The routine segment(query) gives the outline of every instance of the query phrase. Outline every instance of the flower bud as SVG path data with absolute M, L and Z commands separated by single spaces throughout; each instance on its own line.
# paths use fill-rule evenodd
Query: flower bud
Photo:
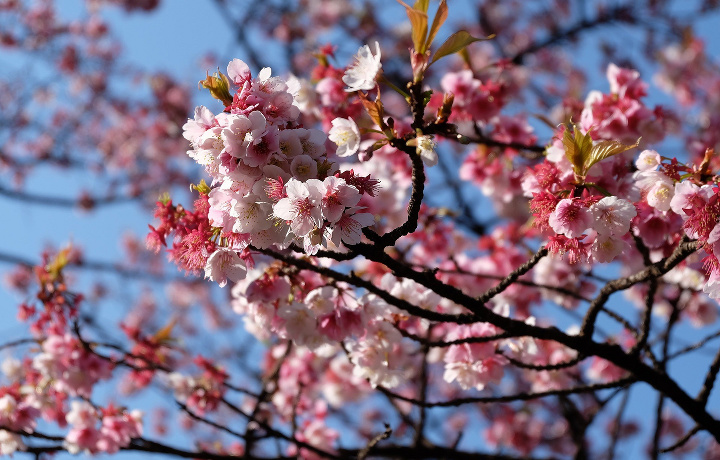
M 420 53 L 410 48 L 411 62 L 411 66 L 413 73 L 413 81 L 417 83 L 422 80 L 425 70 L 427 69 L 430 55 L 429 51 L 422 53 Z

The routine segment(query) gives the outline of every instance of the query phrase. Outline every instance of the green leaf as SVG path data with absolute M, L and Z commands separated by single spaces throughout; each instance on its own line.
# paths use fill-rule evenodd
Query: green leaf
M 493 38 L 494 34 L 486 38 L 478 38 L 474 37 L 464 30 L 460 30 L 449 37 L 436 51 L 430 64 L 448 55 L 453 54 L 463 49 L 470 44 L 474 42 L 487 40 Z
M 634 144 L 630 145 L 624 144 L 620 142 L 611 140 L 606 140 L 600 141 L 593 145 L 588 155 L 586 156 L 584 164 L 584 175 L 586 175 L 589 170 L 593 165 L 606 158 L 635 148 L 639 145 L 641 138 L 639 138 Z
M 422 93 L 423 101 L 423 103 L 427 105 L 429 102 L 432 96 L 433 92 L 433 90 L 429 90 Z
M 448 17 L 448 9 L 447 5 L 446 0 L 441 0 L 437 11 L 435 16 L 427 38 L 425 42 L 423 52 L 430 48 L 435 37 L 438 31 Z

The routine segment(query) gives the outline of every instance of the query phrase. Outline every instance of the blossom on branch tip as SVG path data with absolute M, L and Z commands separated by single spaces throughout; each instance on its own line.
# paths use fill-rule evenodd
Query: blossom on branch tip
M 376 77 L 382 66 L 380 61 L 381 57 L 381 53 L 379 44 L 376 40 L 375 45 L 375 54 L 373 55 L 368 45 L 363 45 L 355 56 L 353 64 L 347 69 L 342 79 L 344 83 L 349 87 L 344 91 L 353 92 L 363 90 L 370 91 L 376 86 Z
M 249 66 L 245 62 L 237 58 L 230 61 L 227 67 L 228 77 L 232 80 L 235 85 L 242 86 L 246 82 L 250 81 L 252 77 L 251 72 Z
M 375 219 L 373 215 L 369 213 L 354 213 L 358 208 L 348 208 L 332 229 L 330 238 L 335 245 L 339 246 L 341 241 L 347 244 L 356 244 L 360 243 L 362 232 L 362 228 L 375 224 Z

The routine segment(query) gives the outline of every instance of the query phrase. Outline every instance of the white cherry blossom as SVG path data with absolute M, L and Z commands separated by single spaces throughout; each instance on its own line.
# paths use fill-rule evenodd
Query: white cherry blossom
M 336 153 L 338 157 L 346 157 L 352 155 L 358 151 L 360 143 L 360 135 L 359 130 L 355 122 L 351 119 L 339 118 L 335 118 L 332 122 L 332 127 L 328 134 L 328 138 L 338 146 Z
M 611 195 L 610 197 L 605 197 L 590 207 L 594 222 L 593 229 L 602 235 L 610 235 L 621 236 L 625 234 L 629 231 L 631 221 L 637 214 L 635 207 L 629 202 Z
M 344 91 L 351 92 L 365 90 L 372 90 L 376 84 L 376 77 L 382 66 L 381 61 L 381 53 L 379 44 L 376 40 L 375 45 L 375 54 L 373 55 L 368 45 L 363 45 L 355 56 L 353 64 L 347 69 L 342 79 L 344 83 L 349 86 Z
M 246 267 L 244 262 L 237 254 L 234 250 L 227 248 L 218 248 L 208 259 L 205 268 L 205 277 L 218 283 L 220 287 L 226 286 L 228 280 L 236 282 L 244 278 L 246 274 Z

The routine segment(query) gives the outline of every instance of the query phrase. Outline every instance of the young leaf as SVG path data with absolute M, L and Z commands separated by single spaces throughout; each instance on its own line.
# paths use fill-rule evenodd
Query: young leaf
M 422 48 L 426 39 L 428 24 L 428 18 L 427 13 L 419 9 L 413 8 L 408 5 L 401 0 L 396 0 L 406 8 L 407 15 L 411 23 L 412 33 L 412 37 L 414 48 L 417 52 L 423 52 Z
M 72 249 L 72 246 L 67 246 L 58 252 L 52 260 L 47 264 L 45 268 L 48 273 L 54 278 L 59 277 L 61 273 L 64 268 L 69 262 L 69 255 Z
M 424 52 L 423 47 L 427 32 L 427 27 L 428 19 L 427 14 L 414 9 L 412 10 L 407 10 L 407 13 L 412 25 L 412 38 L 415 50 L 421 53 Z
M 566 129 L 563 136 L 563 144 L 565 148 L 565 153 L 566 157 L 571 164 L 576 175 L 584 177 L 583 172 L 583 167 L 585 163 L 585 159 L 589 153 L 592 146 L 592 140 L 589 134 L 585 135 L 582 134 L 575 124 L 572 135 L 568 126 Z
M 432 59 L 431 64 L 445 56 L 455 53 L 463 49 L 470 44 L 474 42 L 487 40 L 493 38 L 494 34 L 485 38 L 478 38 L 474 37 L 464 30 L 460 30 L 449 37 L 438 49 Z
M 437 11 L 435 16 L 427 38 L 425 42 L 423 51 L 429 49 L 438 31 L 447 18 L 448 14 L 448 9 L 447 5 L 446 0 L 441 0 Z
M 418 0 L 414 3 L 413 7 L 414 9 L 422 11 L 426 13 L 427 13 L 429 6 L 429 0 Z
M 168 323 L 154 334 L 153 338 L 159 343 L 166 343 L 172 341 L 172 331 L 174 327 L 177 323 L 178 318 L 173 315 L 170 319 Z
M 626 151 L 634 148 L 638 146 L 641 138 L 639 138 L 633 145 L 627 145 L 617 141 L 607 140 L 600 141 L 593 145 L 584 163 L 584 168 L 583 175 L 586 175 L 589 170 L 593 165 L 606 158 Z

